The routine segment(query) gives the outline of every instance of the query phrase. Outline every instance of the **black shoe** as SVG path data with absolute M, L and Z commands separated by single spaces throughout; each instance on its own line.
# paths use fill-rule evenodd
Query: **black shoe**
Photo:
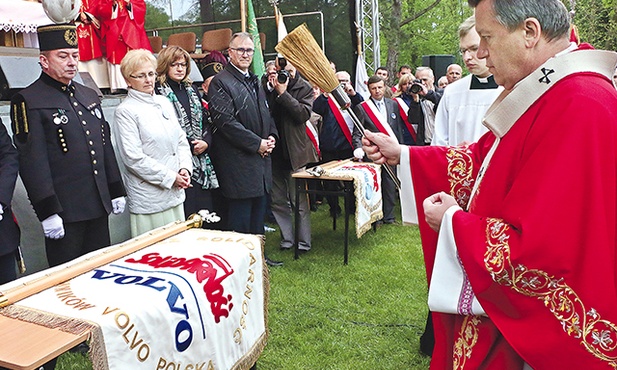
M 390 219 L 388 220 L 384 220 L 384 223 L 387 224 L 398 224 L 396 220 L 394 219 Z
M 281 261 L 276 261 L 272 260 L 267 257 L 265 257 L 265 261 L 267 266 L 274 267 L 278 267 L 283 265 L 283 262 Z
M 83 342 L 70 349 L 69 352 L 74 353 L 86 353 L 88 352 L 90 348 L 88 344 L 85 342 Z

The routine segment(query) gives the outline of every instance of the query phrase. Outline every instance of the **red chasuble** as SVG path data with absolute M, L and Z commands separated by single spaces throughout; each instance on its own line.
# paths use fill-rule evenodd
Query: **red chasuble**
M 100 22 L 96 14 L 98 10 L 98 0 L 82 0 L 80 11 L 80 14 L 84 14 L 87 19 L 87 23 L 79 23 L 76 30 L 78 38 L 79 57 L 80 61 L 87 61 L 102 57 L 103 53 L 101 42 L 100 28 Z
M 131 0 L 128 4 L 123 0 L 116 2 L 112 0 L 100 0 L 99 9 L 102 25 L 102 30 L 105 46 L 107 60 L 113 64 L 120 64 L 122 59 L 129 50 L 138 49 L 152 50 L 145 30 L 145 24 L 146 4 L 144 0 Z
M 454 196 L 462 208 L 466 208 L 476 177 L 479 184 L 466 211 L 460 210 L 443 219 L 453 232 L 458 257 L 475 295 L 487 316 L 434 313 L 436 344 L 431 365 L 431 369 L 522 369 L 525 362 L 535 369 L 609 369 L 617 367 L 617 94 L 609 79 L 617 59 L 611 52 L 575 51 L 548 62 L 509 92 L 504 92 L 487 113 L 486 121 L 491 131 L 470 147 L 410 147 L 409 159 L 429 281 L 433 274 L 437 236 L 424 221 L 421 204 L 426 197 L 438 191 L 444 191 Z M 590 60 L 600 59 L 595 53 L 611 54 L 602 74 L 586 67 Z M 574 66 L 575 71 L 563 72 L 564 66 Z M 537 98 L 528 96 L 538 89 Z M 488 153 L 495 143 L 494 153 Z M 478 176 L 483 161 L 482 175 Z

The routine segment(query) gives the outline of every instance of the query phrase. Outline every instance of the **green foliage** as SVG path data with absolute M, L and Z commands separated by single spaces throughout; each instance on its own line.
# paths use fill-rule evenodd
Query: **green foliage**
M 149 30 L 171 26 L 170 18 L 165 9 L 159 5 L 155 5 L 147 1 L 146 6 L 146 10 L 145 29 Z M 171 32 L 171 31 L 162 31 L 158 33 L 165 41 Z M 151 33 L 148 34 L 151 35 Z
M 381 23 L 382 25 L 380 39 L 382 65 L 387 65 L 392 76 L 399 66 L 405 63 L 414 67 L 422 65 L 422 56 L 427 55 L 445 54 L 456 55 L 458 64 L 462 62 L 457 54 L 458 46 L 458 27 L 462 21 L 471 15 L 472 11 L 464 0 L 411 0 L 407 1 L 395 0 L 391 2 L 380 2 L 380 9 L 382 13 Z
M 617 1 L 613 0 L 589 0 L 585 1 L 580 1 L 576 2 L 575 11 L 575 15 L 573 20 L 579 31 L 579 37 L 582 42 L 588 42 L 598 49 L 617 50 Z M 563 1 L 569 9 L 570 7 L 570 1 Z
M 360 239 L 355 239 L 353 220 L 350 224 L 349 265 L 343 265 L 343 217 L 337 218 L 337 230 L 333 231 L 327 205 L 322 205 L 318 211 L 312 213 L 313 249 L 295 261 L 292 252 L 278 250 L 280 239 L 278 233 L 267 233 L 266 238 L 266 252 L 270 258 L 284 261 L 284 266 L 270 269 L 270 299 L 268 309 L 269 340 L 258 362 L 258 370 L 332 369 L 330 370 L 367 369 L 393 370 L 406 369 L 428 369 L 430 359 L 419 353 L 419 338 L 424 328 L 427 312 L 427 289 L 418 229 L 414 226 L 385 225 L 375 231 L 369 231 Z M 57 370 L 91 370 L 90 362 L 82 355 L 67 353 L 60 358 Z

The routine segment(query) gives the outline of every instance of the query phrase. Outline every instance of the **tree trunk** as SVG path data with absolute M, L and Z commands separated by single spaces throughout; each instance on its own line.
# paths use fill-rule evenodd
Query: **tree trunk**
M 212 4 L 212 0 L 199 0 L 200 8 L 200 22 L 202 23 L 213 22 L 214 20 L 214 14 Z M 204 32 L 208 30 L 214 29 L 214 26 L 204 26 L 202 31 Z
M 400 26 L 402 13 L 401 6 L 401 0 L 392 0 L 392 12 L 388 24 L 386 28 L 388 33 L 387 37 L 388 43 L 386 67 L 389 72 L 389 86 L 395 82 L 395 76 L 398 69 L 398 61 L 400 46 Z

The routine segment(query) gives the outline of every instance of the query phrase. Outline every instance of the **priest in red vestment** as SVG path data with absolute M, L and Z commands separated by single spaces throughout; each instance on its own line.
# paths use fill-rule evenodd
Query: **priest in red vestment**
M 98 15 L 99 7 L 98 5 L 100 0 L 82 0 L 80 10 L 77 26 L 77 32 L 79 55 L 79 63 L 78 68 L 80 72 L 88 72 L 91 76 L 99 88 L 110 88 L 106 59 L 105 61 L 103 43 L 101 39 L 101 22 Z
M 99 0 L 98 13 L 101 19 L 103 40 L 105 47 L 107 61 L 109 62 L 109 72 L 110 82 L 112 90 L 120 88 L 126 88 L 126 84 L 119 70 L 119 66 L 123 58 L 129 50 L 138 49 L 152 50 L 145 29 L 146 4 L 144 0 Z
M 486 59 L 491 72 L 504 90 L 487 112 L 483 121 L 490 131 L 469 147 L 403 147 L 384 134 L 367 132 L 363 148 L 376 163 L 400 164 L 404 221 L 419 220 L 429 287 L 429 306 L 433 312 L 436 342 L 430 369 L 616 369 L 617 363 L 617 93 L 609 80 L 617 62 L 617 53 L 599 50 L 569 42 L 569 26 L 567 10 L 559 0 L 468 0 L 475 7 L 476 29 L 481 38 L 478 57 Z

